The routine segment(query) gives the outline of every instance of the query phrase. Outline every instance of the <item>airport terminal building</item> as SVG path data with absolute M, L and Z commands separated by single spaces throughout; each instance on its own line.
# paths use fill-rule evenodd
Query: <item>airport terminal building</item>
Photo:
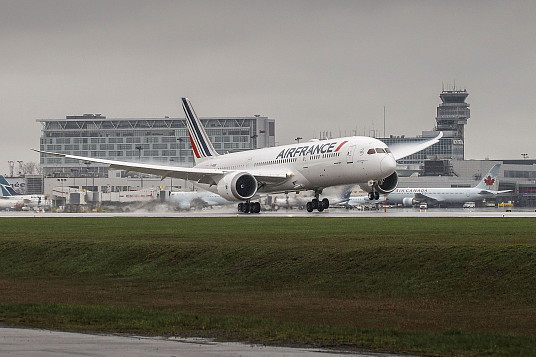
M 68 116 L 64 119 L 37 119 L 42 125 L 42 132 L 40 140 L 40 150 L 58 152 L 72 155 L 126 161 L 132 161 L 180 166 L 193 166 L 194 161 L 186 126 L 185 118 L 137 118 L 109 119 L 100 114 L 86 114 L 78 116 Z M 226 117 L 200 118 L 217 152 L 222 153 L 275 146 L 275 120 L 259 115 L 248 117 Z M 84 164 L 77 160 L 56 157 L 42 154 L 40 160 L 42 170 L 44 177 L 71 177 L 90 176 L 94 178 L 108 178 L 108 166 L 94 163 Z

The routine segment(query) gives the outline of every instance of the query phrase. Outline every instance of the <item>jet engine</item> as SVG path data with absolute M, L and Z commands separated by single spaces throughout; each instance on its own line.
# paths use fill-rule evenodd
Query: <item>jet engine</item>
M 376 200 L 377 198 L 378 200 L 379 194 L 387 194 L 392 192 L 396 189 L 398 182 L 398 176 L 396 172 L 393 172 L 390 176 L 378 181 L 371 180 L 366 183 L 358 184 L 366 192 L 376 192 L 377 194 Z
M 373 185 L 375 191 L 380 193 L 381 194 L 387 194 L 395 190 L 398 184 L 398 176 L 396 172 L 396 171 L 389 176 L 377 182 Z
M 411 207 L 415 204 L 415 200 L 413 198 L 409 197 L 405 197 L 404 199 L 403 197 L 402 203 L 404 207 Z
M 254 176 L 245 172 L 231 172 L 222 177 L 217 184 L 217 191 L 219 195 L 228 200 L 233 201 L 243 201 L 251 198 L 257 192 L 258 184 Z

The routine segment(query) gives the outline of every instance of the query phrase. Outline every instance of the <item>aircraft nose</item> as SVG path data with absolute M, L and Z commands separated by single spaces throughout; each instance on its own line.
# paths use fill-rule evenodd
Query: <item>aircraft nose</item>
M 383 174 L 388 175 L 392 174 L 396 169 L 396 160 L 390 155 L 386 155 L 381 161 L 380 165 L 380 169 Z

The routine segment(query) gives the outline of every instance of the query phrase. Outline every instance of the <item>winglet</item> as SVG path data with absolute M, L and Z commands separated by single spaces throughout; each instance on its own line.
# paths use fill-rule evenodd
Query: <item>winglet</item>
M 182 98 L 182 106 L 185 112 L 188 131 L 190 141 L 194 155 L 195 162 L 198 163 L 210 158 L 218 156 L 218 155 L 211 142 L 201 122 L 197 116 L 188 98 Z

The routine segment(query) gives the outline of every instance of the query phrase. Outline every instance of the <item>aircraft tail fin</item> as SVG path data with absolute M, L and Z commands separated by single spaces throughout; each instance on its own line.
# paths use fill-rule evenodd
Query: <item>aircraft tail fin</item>
M 182 105 L 185 113 L 190 142 L 191 143 L 195 162 L 197 164 L 208 159 L 218 156 L 218 154 L 214 148 L 201 122 L 197 116 L 188 98 L 182 98 Z
M 4 185 L 0 185 L 1 192 L 1 196 L 4 197 L 6 197 L 11 196 L 9 192 L 7 190 Z
M 12 187 L 2 174 L 1 176 L 0 174 L 0 182 L 1 192 L 1 196 L 14 196 L 19 195 Z
M 0 184 L 3 185 L 10 185 L 3 175 L 0 175 Z
M 484 176 L 476 187 L 476 188 L 483 189 L 492 189 L 496 181 L 496 177 L 498 176 L 500 170 L 501 164 L 496 164 L 490 169 L 488 173 Z

